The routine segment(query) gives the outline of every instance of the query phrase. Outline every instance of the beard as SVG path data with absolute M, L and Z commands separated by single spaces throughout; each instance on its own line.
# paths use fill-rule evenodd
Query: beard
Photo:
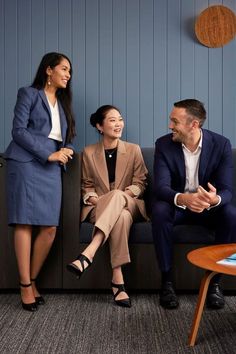
M 182 137 L 181 133 L 175 132 L 175 135 L 172 131 L 172 139 L 174 142 L 178 142 L 182 143 L 183 141 L 183 135 Z

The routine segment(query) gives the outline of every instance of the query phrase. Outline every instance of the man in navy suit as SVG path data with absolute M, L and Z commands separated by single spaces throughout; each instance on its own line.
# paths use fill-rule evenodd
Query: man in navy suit
M 232 196 L 232 173 L 233 169 L 231 144 L 229 140 L 222 136 L 201 128 L 206 118 L 206 112 L 203 104 L 196 99 L 187 99 L 175 103 L 171 113 L 169 127 L 173 132 L 156 140 L 154 168 L 154 199 L 152 215 L 152 223 L 154 243 L 162 275 L 162 287 L 160 297 L 160 305 L 170 309 L 178 307 L 179 303 L 173 286 L 172 271 L 173 226 L 179 224 L 195 224 L 209 226 L 215 229 L 215 244 L 233 242 L 236 229 L 236 208 L 230 204 Z M 224 307 L 224 297 L 219 285 L 220 274 L 213 277 L 209 288 L 207 298 L 207 306 L 217 309 Z

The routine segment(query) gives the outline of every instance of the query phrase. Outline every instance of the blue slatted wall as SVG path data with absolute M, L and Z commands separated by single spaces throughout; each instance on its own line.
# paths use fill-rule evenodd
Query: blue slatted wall
M 207 128 L 226 136 L 231 140 L 233 146 L 236 147 L 236 39 L 222 48 L 210 49 L 203 46 L 197 41 L 194 32 L 195 17 L 204 9 L 213 4 L 222 4 L 229 7 L 236 13 L 236 0 L 215 1 L 211 0 L 0 0 L 0 151 L 4 151 L 10 140 L 14 105 L 18 87 L 30 85 L 42 55 L 49 51 L 62 51 L 71 58 L 73 65 L 73 101 L 77 130 L 76 146 L 79 151 L 86 145 L 97 141 L 98 135 L 89 123 L 89 116 L 101 104 L 113 104 L 118 106 L 124 115 L 126 124 L 123 138 L 138 143 L 142 146 L 153 146 L 156 138 L 168 132 L 168 117 L 174 101 L 185 98 L 195 97 L 205 102 L 208 113 Z

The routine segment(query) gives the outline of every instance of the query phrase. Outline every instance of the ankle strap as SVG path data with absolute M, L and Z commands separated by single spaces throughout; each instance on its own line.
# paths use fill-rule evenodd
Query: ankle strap
M 114 294 L 114 298 L 115 298 L 122 292 L 126 292 L 125 286 L 123 282 L 123 284 L 116 284 L 112 282 L 111 281 L 111 285 L 113 288 L 117 288 L 117 290 Z
M 89 267 L 92 263 L 84 254 L 80 254 L 76 259 L 77 260 L 79 260 L 82 266 L 82 269 L 84 272 L 85 268 L 84 261 L 85 263 L 86 261 Z
M 31 281 L 35 282 L 37 279 L 38 278 L 33 278 L 35 279 L 31 278 Z
M 19 285 L 22 287 L 30 287 L 32 284 L 31 283 L 27 284 L 22 284 L 20 281 Z

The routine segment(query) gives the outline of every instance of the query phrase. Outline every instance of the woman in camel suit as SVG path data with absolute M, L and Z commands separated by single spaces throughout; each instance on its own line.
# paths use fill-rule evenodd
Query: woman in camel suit
M 115 106 L 106 105 L 99 108 L 95 113 L 91 115 L 90 121 L 92 126 L 96 127 L 102 136 L 102 140 L 99 143 L 85 147 L 83 152 L 82 169 L 82 188 L 83 204 L 81 220 L 83 221 L 87 220 L 93 223 L 94 227 L 92 241 L 84 251 L 79 255 L 75 261 L 67 265 L 67 269 L 80 277 L 85 270 L 91 265 L 96 252 L 101 245 L 108 239 L 110 248 L 112 272 L 112 287 L 115 303 L 120 306 L 128 307 L 132 306 L 130 300 L 125 290 L 122 269 L 122 265 L 129 263 L 130 259 L 128 241 L 130 228 L 134 220 L 143 219 L 147 219 L 144 201 L 141 199 L 145 189 L 147 170 L 139 146 L 120 140 L 124 126 L 124 122 L 120 112 Z

